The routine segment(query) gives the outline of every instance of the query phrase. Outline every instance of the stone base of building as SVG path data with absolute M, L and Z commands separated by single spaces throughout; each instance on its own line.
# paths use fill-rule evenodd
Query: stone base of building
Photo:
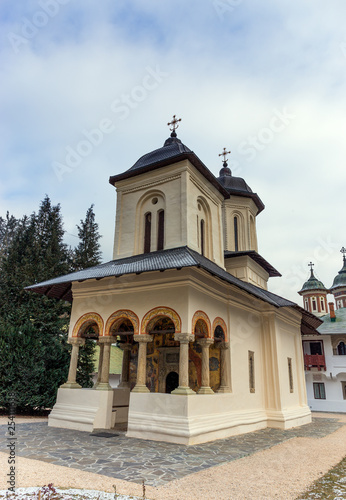
M 113 403 L 113 390 L 77 389 L 59 388 L 56 402 L 48 418 L 48 426 L 57 427 L 77 430 L 91 432 L 95 429 L 109 429 L 114 426 L 116 413 L 112 411 Z
M 283 429 L 283 430 L 311 423 L 312 419 L 310 408 L 306 405 L 300 407 L 291 409 L 287 409 L 280 411 L 267 410 L 267 426 L 274 428 Z
M 263 409 L 238 411 L 234 410 L 234 398 L 229 394 L 220 394 L 193 396 L 184 396 L 169 394 L 135 394 L 131 393 L 127 436 L 157 441 L 162 441 L 188 445 L 193 445 L 254 431 L 269 427 L 286 429 L 311 422 L 311 414 L 309 408 L 305 406 L 300 408 L 267 414 Z

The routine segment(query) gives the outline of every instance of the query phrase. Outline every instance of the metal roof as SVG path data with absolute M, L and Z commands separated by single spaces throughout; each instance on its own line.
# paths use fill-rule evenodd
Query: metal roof
M 335 322 L 332 322 L 329 314 L 325 315 L 320 318 L 323 322 L 318 328 L 318 333 L 322 335 L 325 334 L 346 334 L 346 308 L 335 309 L 335 314 L 336 318 Z
M 225 251 L 224 254 L 225 259 L 238 257 L 239 256 L 248 256 L 262 267 L 266 271 L 267 271 L 270 277 L 281 277 L 282 275 L 268 262 L 259 254 L 253 250 L 248 251 Z
M 142 156 L 131 168 L 124 172 L 110 177 L 109 182 L 112 186 L 117 182 L 126 179 L 170 165 L 186 159 L 188 159 L 196 168 L 225 198 L 229 198 L 229 193 L 212 173 L 193 151 L 192 151 L 186 146 L 176 137 L 170 137 L 165 141 L 164 146 Z
M 314 275 L 312 268 L 310 277 L 303 285 L 302 289 L 298 292 L 300 295 L 305 291 L 320 290 L 318 291 L 328 292 L 328 291 L 322 282 L 317 279 Z
M 253 192 L 243 178 L 233 176 L 231 171 L 229 167 L 224 165 L 224 167 L 220 170 L 218 180 L 221 185 L 225 188 L 230 195 L 252 198 L 258 209 L 259 214 L 265 207 L 262 201 L 257 194 Z
M 293 302 L 249 283 L 240 280 L 229 273 L 207 258 L 185 246 L 177 248 L 148 253 L 115 260 L 102 264 L 26 287 L 26 290 L 31 290 L 49 297 L 72 301 L 72 283 L 95 279 L 100 279 L 108 277 L 118 277 L 124 275 L 183 268 L 194 267 L 200 268 L 230 284 L 235 286 L 260 299 L 276 307 L 292 307 L 300 311 L 308 324 L 318 326 L 322 321 Z

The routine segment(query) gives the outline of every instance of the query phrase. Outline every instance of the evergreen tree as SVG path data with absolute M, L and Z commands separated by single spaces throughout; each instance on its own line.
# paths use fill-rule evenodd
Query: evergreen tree
M 7 255 L 7 251 L 17 228 L 18 222 L 16 218 L 12 215 L 10 216 L 8 211 L 6 214 L 6 220 L 0 216 L 0 267 L 1 265 L 1 261 L 3 257 Z
M 93 209 L 93 203 L 87 211 L 85 219 L 80 221 L 80 226 L 77 225 L 79 239 L 79 243 L 74 253 L 73 266 L 75 270 L 83 269 L 100 264 L 101 262 L 100 240 L 99 227 L 95 220 L 95 215 Z M 86 338 L 85 345 L 80 348 L 77 372 L 77 382 L 84 387 L 92 387 L 92 380 L 91 376 L 94 369 L 95 341 L 90 339 Z
M 1 252 L 0 295 L 0 407 L 8 405 L 8 393 L 15 391 L 18 411 L 50 407 L 54 404 L 58 387 L 66 381 L 70 359 L 69 352 L 71 347 L 67 344 L 68 326 L 71 304 L 24 290 L 26 286 L 65 274 L 71 270 L 69 251 L 63 241 L 64 233 L 60 205 L 53 206 L 48 196 L 40 204 L 39 211 L 16 221 L 8 215 L 0 221 L 0 249 L 5 249 Z M 90 386 L 90 377 L 93 370 L 92 362 L 94 346 L 87 345 L 82 354 L 78 374 L 83 386 Z M 93 212 L 91 207 L 81 228 L 84 240 L 87 244 L 89 234 L 93 235 L 94 241 L 98 241 L 99 235 Z M 86 267 L 95 263 L 94 256 L 88 251 L 85 258 Z M 96 264 L 100 259 L 99 246 L 93 246 L 96 250 Z
M 101 263 L 101 254 L 99 240 L 101 237 L 98 231 L 99 227 L 95 220 L 95 215 L 93 209 L 93 203 L 87 211 L 85 219 L 80 221 L 80 226 L 77 225 L 78 235 L 80 242 L 75 250 L 74 261 L 74 266 L 75 270 L 78 270 L 97 265 Z

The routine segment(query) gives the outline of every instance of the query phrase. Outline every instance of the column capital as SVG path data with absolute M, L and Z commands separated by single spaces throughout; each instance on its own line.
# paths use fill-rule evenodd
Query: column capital
M 175 333 L 174 335 L 174 339 L 175 341 L 179 341 L 181 343 L 187 343 L 192 342 L 195 340 L 195 336 L 194 334 L 184 333 Z
M 230 348 L 230 346 L 229 342 L 216 342 L 215 344 L 217 348 L 221 349 L 222 350 L 226 350 Z
M 141 342 L 145 342 L 147 343 L 152 341 L 153 339 L 153 335 L 145 334 L 138 334 L 133 336 L 135 341 L 140 343 Z
M 113 336 L 102 336 L 98 338 L 98 343 L 101 344 L 112 344 L 117 342 L 117 338 Z
M 197 343 L 203 347 L 204 346 L 209 346 L 214 343 L 214 339 L 208 338 L 198 338 L 197 341 Z
M 70 337 L 67 342 L 72 345 L 83 346 L 85 343 L 85 338 L 77 337 Z
M 126 351 L 130 351 L 132 347 L 132 344 L 128 343 L 120 343 L 118 346 L 121 350 Z

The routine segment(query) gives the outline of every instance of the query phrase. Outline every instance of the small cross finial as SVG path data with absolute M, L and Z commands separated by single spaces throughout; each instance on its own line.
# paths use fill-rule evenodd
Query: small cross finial
M 313 277 L 313 268 L 314 264 L 310 261 L 311 262 L 307 265 L 310 267 L 311 274 L 311 277 Z
M 346 256 L 345 258 L 346 251 L 345 247 L 342 247 L 340 251 L 343 255 L 343 260 L 345 264 L 346 261 Z
M 223 152 L 218 155 L 223 157 L 223 166 L 226 167 L 227 165 L 228 159 L 226 158 L 229 153 L 230 155 L 231 151 L 226 151 L 226 149 L 224 146 L 223 151 Z
M 179 125 L 179 122 L 183 120 L 181 118 L 179 119 L 176 118 L 176 115 L 173 115 L 173 117 L 172 121 L 167 123 L 167 124 L 170 128 L 171 132 L 171 137 L 176 137 L 176 132 L 175 132 Z

